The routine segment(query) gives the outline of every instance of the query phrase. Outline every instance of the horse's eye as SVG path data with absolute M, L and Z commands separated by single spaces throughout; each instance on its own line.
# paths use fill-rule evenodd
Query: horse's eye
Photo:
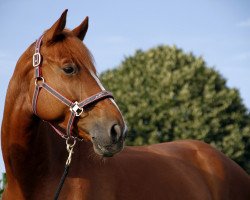
M 64 67 L 63 70 L 65 73 L 69 75 L 70 74 L 74 74 L 76 72 L 75 68 L 71 66 L 66 66 L 68 67 Z

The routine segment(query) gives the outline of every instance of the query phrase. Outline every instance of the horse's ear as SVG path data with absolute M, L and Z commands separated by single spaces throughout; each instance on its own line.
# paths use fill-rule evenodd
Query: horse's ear
M 81 40 L 83 41 L 84 38 L 87 32 L 88 28 L 88 23 L 89 19 L 87 16 L 84 20 L 79 26 L 72 30 L 72 31 L 76 37 L 77 37 Z
M 66 9 L 61 15 L 59 19 L 55 22 L 51 28 L 47 30 L 45 34 L 47 41 L 52 41 L 56 40 L 57 36 L 61 34 L 61 33 L 64 29 L 66 24 L 66 18 L 68 9 Z

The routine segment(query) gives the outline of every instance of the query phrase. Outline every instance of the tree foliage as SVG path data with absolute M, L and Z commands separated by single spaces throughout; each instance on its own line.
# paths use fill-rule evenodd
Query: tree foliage
M 237 89 L 227 87 L 226 81 L 215 69 L 208 67 L 204 60 L 200 57 L 196 57 L 190 53 L 186 54 L 182 50 L 175 47 L 164 46 L 160 46 L 144 52 L 140 50 L 136 51 L 135 55 L 128 57 L 116 68 L 105 72 L 101 74 L 100 78 L 108 90 L 112 91 L 128 125 L 129 130 L 128 145 L 141 145 L 183 139 L 195 139 L 202 140 L 213 145 L 238 163 L 250 173 L 250 115 L 243 103 Z
M 6 173 L 2 173 L 2 179 L 0 181 L 0 199 L 2 199 L 2 195 L 7 182 L 6 175 Z

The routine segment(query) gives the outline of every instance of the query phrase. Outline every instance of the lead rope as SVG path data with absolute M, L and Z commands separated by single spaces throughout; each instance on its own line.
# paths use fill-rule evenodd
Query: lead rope
M 76 139 L 75 138 L 73 144 L 71 144 L 69 143 L 69 139 L 67 139 L 66 142 L 66 148 L 68 152 L 68 157 L 65 164 L 64 172 L 62 176 L 56 191 L 54 196 L 54 200 L 57 200 L 59 196 L 64 183 L 66 178 L 68 174 L 69 169 L 71 162 L 73 152 L 74 154 L 73 150 L 76 143 Z

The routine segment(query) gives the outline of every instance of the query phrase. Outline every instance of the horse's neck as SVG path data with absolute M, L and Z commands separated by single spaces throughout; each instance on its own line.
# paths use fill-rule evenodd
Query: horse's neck
M 10 82 L 7 93 L 1 132 L 2 153 L 4 158 L 8 181 L 8 184 L 21 185 L 28 188 L 23 188 L 20 190 L 28 190 L 32 185 L 36 184 L 36 177 L 41 177 L 50 170 L 53 164 L 56 168 L 55 164 L 59 159 L 63 160 L 66 155 L 64 147 L 65 142 L 61 142 L 63 145 L 58 144 L 61 140 L 55 137 L 47 125 L 35 116 L 32 111 L 30 98 L 27 92 L 29 86 L 19 81 L 17 77 L 14 76 Z M 52 135 L 52 137 L 48 139 L 48 135 Z
M 27 92 L 29 88 L 29 83 L 25 83 L 25 81 L 21 80 L 14 74 L 7 91 L 1 134 L 2 151 L 6 169 L 9 188 L 13 191 L 8 192 L 19 197 L 15 199 L 29 199 L 34 193 L 37 188 L 44 187 L 48 188 L 52 185 L 40 185 L 46 182 L 57 184 L 63 171 L 67 155 L 65 140 L 56 135 L 48 123 L 44 122 L 33 114 L 32 110 L 31 99 Z M 87 173 L 86 166 L 89 159 L 89 154 L 92 149 L 91 143 L 84 142 L 76 144 L 72 160 L 71 171 L 76 172 L 80 169 Z
M 17 78 L 12 78 L 9 85 L 6 97 L 4 113 L 3 117 L 2 130 L 2 142 L 4 146 L 8 147 L 15 144 L 23 147 L 24 149 L 27 145 L 27 143 L 31 137 L 33 132 L 37 131 L 33 129 L 34 125 L 38 122 L 34 120 L 32 112 L 31 113 L 29 98 L 27 93 L 23 92 L 21 88 L 22 86 Z

